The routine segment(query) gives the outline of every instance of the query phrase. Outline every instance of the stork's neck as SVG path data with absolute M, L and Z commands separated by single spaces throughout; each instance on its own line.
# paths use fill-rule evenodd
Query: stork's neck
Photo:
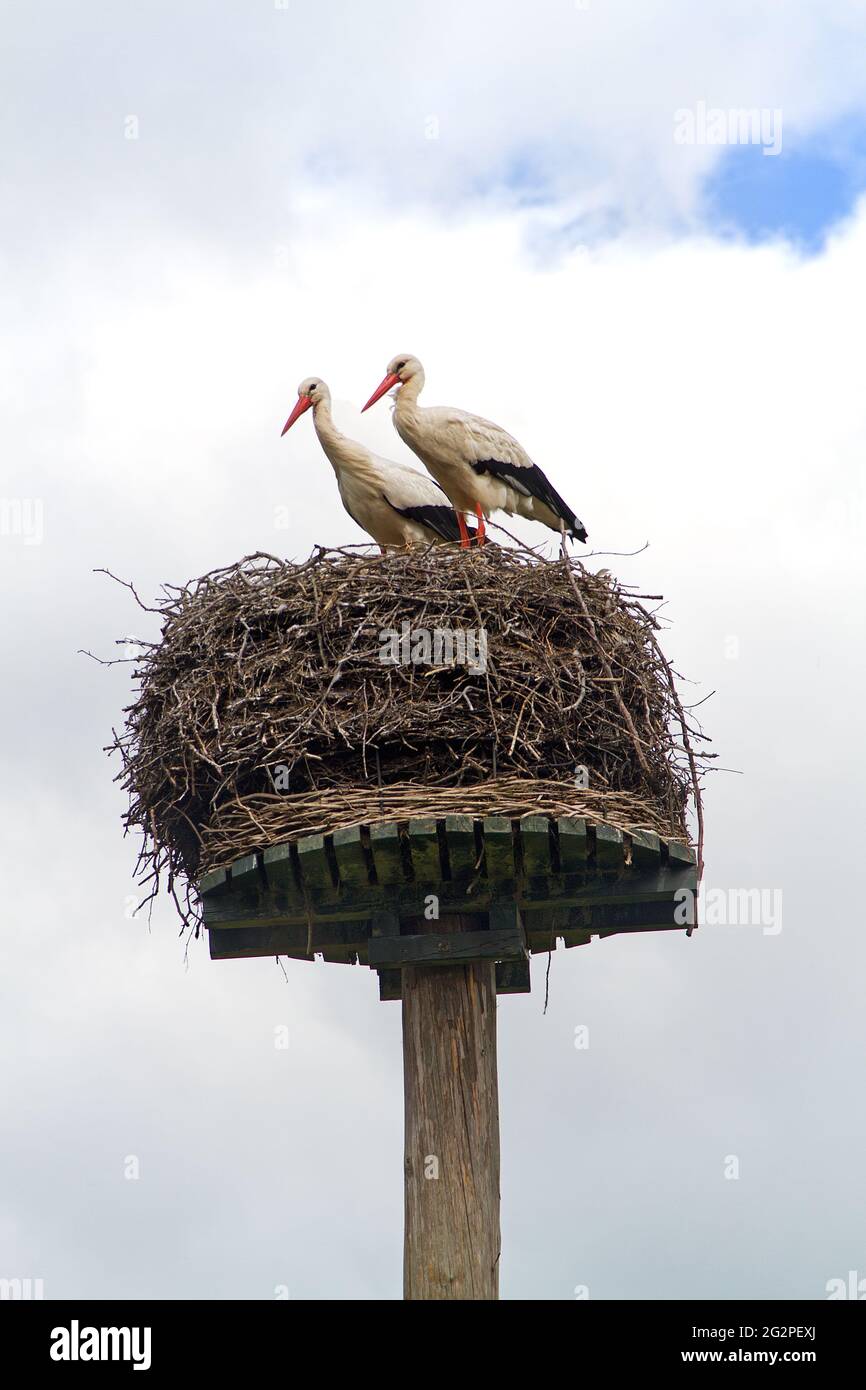
M 336 470 L 350 462 L 349 454 L 350 442 L 337 428 L 332 417 L 330 400 L 321 400 L 313 406 L 314 426 L 324 452 Z
M 329 400 L 322 400 L 314 406 L 314 426 L 323 450 L 332 465 L 341 489 L 347 477 L 350 476 L 358 481 L 378 485 L 377 472 L 371 455 L 362 445 L 341 433 L 333 422 Z
M 395 414 L 404 416 L 414 414 L 418 408 L 418 397 L 425 383 L 424 370 L 419 370 L 408 379 L 400 388 L 396 397 Z

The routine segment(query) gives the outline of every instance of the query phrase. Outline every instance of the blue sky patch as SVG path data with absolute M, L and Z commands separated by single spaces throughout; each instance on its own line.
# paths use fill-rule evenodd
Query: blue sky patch
M 866 122 L 841 126 L 798 146 L 795 142 L 775 156 L 765 155 L 759 145 L 731 145 L 724 153 L 705 190 L 705 219 L 714 233 L 741 236 L 752 244 L 784 237 L 807 254 L 820 253 L 832 228 L 850 214 L 860 194 L 866 190 Z

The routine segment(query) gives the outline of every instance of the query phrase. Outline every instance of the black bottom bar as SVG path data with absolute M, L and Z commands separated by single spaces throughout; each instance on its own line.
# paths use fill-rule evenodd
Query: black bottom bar
M 294 1379 L 299 1352 L 314 1350 L 327 1373 L 362 1356 L 371 1316 L 368 1304 L 276 1301 L 261 1302 L 0 1301 L 0 1328 L 6 1364 L 17 1366 L 16 1384 L 38 1371 L 50 1380 L 82 1375 L 94 1380 L 127 1375 L 144 1383 L 194 1371 L 214 1374 L 221 1385 L 238 1373 L 246 1384 L 258 1367 Z M 703 1302 L 595 1301 L 580 1296 L 549 1305 L 542 1327 L 545 1359 L 555 1352 L 574 1357 L 578 1345 L 581 1364 L 611 1373 L 636 1370 L 652 1372 L 705 1365 L 807 1366 L 825 1375 L 861 1364 L 866 1307 L 863 1301 Z M 460 1331 L 480 1330 L 480 1318 L 485 1321 L 485 1370 L 505 1350 L 513 1357 L 513 1320 L 505 1300 L 500 1304 L 453 1303 L 435 1308 L 412 1302 L 391 1313 L 390 1336 L 403 1330 L 416 1335 L 436 1324 L 461 1322 Z M 453 1362 L 454 1347 L 448 1339 L 424 1343 L 425 1379 L 438 1356 Z M 339 1319 L 339 1338 L 332 1335 Z M 329 1335 L 311 1340 L 320 1331 Z

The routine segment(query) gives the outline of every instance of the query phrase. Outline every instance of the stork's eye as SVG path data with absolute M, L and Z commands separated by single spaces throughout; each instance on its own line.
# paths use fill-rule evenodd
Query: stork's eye
M 403 370 L 406 365 L 405 361 L 397 364 L 396 371 L 399 372 Z

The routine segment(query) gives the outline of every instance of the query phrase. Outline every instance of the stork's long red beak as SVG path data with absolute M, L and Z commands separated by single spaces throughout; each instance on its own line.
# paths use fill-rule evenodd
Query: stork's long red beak
M 309 396 L 300 396 L 281 433 L 281 438 L 304 412 L 311 407 L 312 401 Z
M 368 409 L 373 405 L 387 392 L 395 386 L 400 384 L 400 378 L 396 373 L 391 373 L 386 376 L 366 404 L 362 409 L 362 413 Z

